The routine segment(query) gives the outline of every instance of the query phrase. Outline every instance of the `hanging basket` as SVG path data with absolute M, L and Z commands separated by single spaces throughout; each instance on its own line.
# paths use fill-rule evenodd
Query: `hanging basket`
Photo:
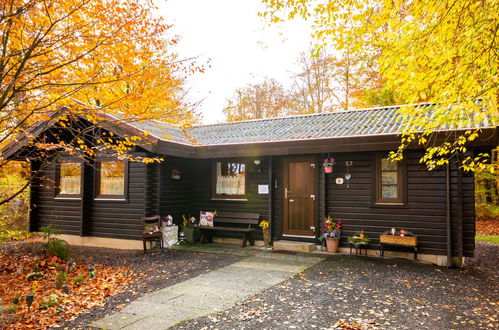
M 327 173 L 333 173 L 333 167 L 331 166 L 329 167 L 324 167 L 324 172 Z

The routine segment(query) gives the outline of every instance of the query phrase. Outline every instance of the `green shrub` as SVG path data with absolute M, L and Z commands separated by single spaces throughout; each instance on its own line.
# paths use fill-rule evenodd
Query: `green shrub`
M 41 273 L 37 272 L 32 272 L 27 275 L 25 279 L 28 281 L 39 279 L 44 277 L 45 276 Z
M 44 236 L 47 241 L 46 243 L 42 244 L 42 246 L 45 250 L 45 253 L 49 256 L 56 256 L 63 260 L 68 260 L 71 254 L 71 251 L 68 243 L 64 240 L 54 237 L 55 235 L 60 234 L 59 230 L 49 227 L 42 227 L 40 229 Z
M 12 304 L 17 305 L 22 301 L 22 297 L 19 296 L 19 294 L 15 294 L 17 295 L 11 300 Z
M 84 281 L 84 275 L 80 275 L 76 277 L 73 280 L 73 284 L 78 285 L 82 284 Z
M 55 306 L 59 304 L 58 296 L 56 294 L 52 294 L 47 297 L 46 297 L 40 302 L 39 309 L 41 310 L 45 310 L 51 307 Z
M 476 219 L 479 220 L 499 220 L 499 205 L 496 205 L 488 203 L 477 203 L 475 206 L 476 215 Z
M 13 314 L 17 312 L 17 310 L 21 307 L 17 304 L 13 304 L 9 306 L 5 309 L 5 311 L 6 313 Z
M 68 260 L 71 254 L 71 251 L 68 243 L 64 240 L 59 239 L 55 238 L 52 238 L 46 243 L 45 248 L 46 254 L 49 256 L 56 256 L 61 259 L 64 260 Z

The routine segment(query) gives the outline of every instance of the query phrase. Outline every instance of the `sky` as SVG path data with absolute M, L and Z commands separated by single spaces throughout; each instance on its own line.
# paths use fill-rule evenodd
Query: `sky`
M 172 32 L 180 36 L 180 42 L 175 50 L 182 59 L 197 56 L 200 64 L 210 62 L 205 73 L 198 73 L 188 78 L 187 85 L 189 92 L 188 100 L 193 103 L 202 101 L 198 108 L 202 115 L 202 122 L 206 124 L 224 121 L 223 109 L 227 99 L 231 98 L 235 90 L 248 84 L 262 82 L 264 77 L 275 78 L 286 86 L 290 84 L 290 73 L 297 71 L 296 61 L 300 52 L 307 50 L 311 40 L 311 30 L 308 23 L 301 21 L 293 21 L 269 27 L 257 14 L 264 7 L 259 0 L 164 0 L 157 3 L 166 22 L 173 25 Z

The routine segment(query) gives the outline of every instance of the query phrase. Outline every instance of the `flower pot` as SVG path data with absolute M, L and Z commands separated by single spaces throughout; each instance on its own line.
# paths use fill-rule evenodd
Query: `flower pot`
M 331 167 L 324 167 L 324 172 L 327 173 L 333 173 L 333 167 L 329 166 Z
M 262 230 L 263 234 L 264 245 L 265 247 L 269 247 L 270 245 L 270 230 L 267 228 Z
M 186 242 L 190 243 L 194 243 L 198 241 L 199 241 L 201 233 L 200 232 L 198 228 L 192 227 L 184 227 L 183 230 L 185 237 Z
M 337 253 L 338 251 L 340 239 L 339 237 L 337 238 L 326 238 L 326 244 L 327 252 L 333 253 Z

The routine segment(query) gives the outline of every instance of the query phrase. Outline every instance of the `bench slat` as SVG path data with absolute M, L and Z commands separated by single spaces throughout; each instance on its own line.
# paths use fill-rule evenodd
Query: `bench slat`
M 198 226 L 198 228 L 205 230 L 209 230 L 226 231 L 231 231 L 246 232 L 253 231 L 256 229 L 252 228 L 246 228 L 228 227 L 214 227 L 202 226 Z
M 225 218 L 221 218 L 215 217 L 214 220 L 215 223 L 229 223 L 248 224 L 258 224 L 260 220 L 256 219 L 241 219 Z
M 258 219 L 260 215 L 258 213 L 232 212 L 217 212 L 217 214 L 215 217 L 215 218 L 219 217 L 220 218 L 232 218 L 237 219 L 235 218 L 242 219 Z

